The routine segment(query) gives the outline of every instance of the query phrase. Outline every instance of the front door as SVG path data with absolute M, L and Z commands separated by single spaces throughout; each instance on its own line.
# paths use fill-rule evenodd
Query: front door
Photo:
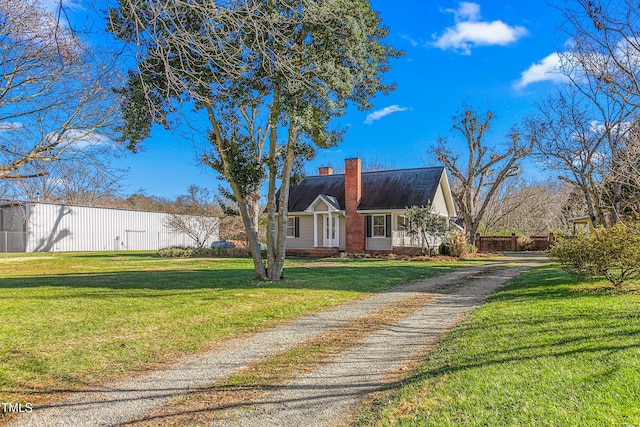
M 337 233 L 336 231 L 338 224 L 338 218 L 334 217 L 329 218 L 331 214 L 326 214 L 328 215 L 323 215 L 323 246 L 327 247 L 331 247 L 338 246 L 336 237 Z

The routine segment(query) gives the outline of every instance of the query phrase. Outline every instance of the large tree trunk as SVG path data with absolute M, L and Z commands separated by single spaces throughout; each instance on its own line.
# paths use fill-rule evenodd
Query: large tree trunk
M 241 214 L 247 235 L 248 243 L 254 265 L 255 275 L 256 279 L 263 281 L 269 280 L 262 257 L 259 245 L 259 241 L 257 229 L 258 224 L 255 222 L 250 213 L 251 209 L 244 200 L 241 204 L 239 200 L 238 206 L 242 205 L 240 208 Z
M 274 105 L 271 107 L 270 118 L 269 151 L 267 164 L 268 174 L 267 220 L 267 276 L 268 280 L 273 280 L 271 273 L 276 262 L 276 248 L 278 240 L 277 229 L 278 229 L 276 216 L 277 210 L 276 188 L 277 172 L 277 138 L 278 106 L 274 100 Z M 276 86 L 274 97 L 276 101 L 278 89 Z
M 469 222 L 465 217 L 465 224 L 467 236 L 467 239 L 470 245 L 475 245 L 475 240 L 477 232 L 479 228 L 480 224 L 470 219 L 469 218 Z
M 268 236 L 271 236 L 271 242 L 268 246 L 268 255 L 269 263 L 267 267 L 267 274 L 270 281 L 280 281 L 283 277 L 283 272 L 286 254 L 286 227 L 288 219 L 288 205 L 290 182 L 291 175 L 295 159 L 295 149 L 297 141 L 297 133 L 292 116 L 289 121 L 288 137 L 284 159 L 277 210 L 275 200 L 275 167 L 270 174 L 270 196 L 272 191 L 274 196 L 268 198 L 274 202 L 269 204 L 268 209 L 269 223 L 268 227 L 272 227 L 268 232 Z
M 250 197 L 251 201 L 247 201 L 240 187 L 229 170 L 229 160 L 223 146 L 223 142 L 220 127 L 211 105 L 206 105 L 209 120 L 213 127 L 214 131 L 214 139 L 223 167 L 223 174 L 229 183 L 236 200 L 243 222 L 246 231 L 249 247 L 254 265 L 256 279 L 264 281 L 269 280 L 262 258 L 260 250 L 257 229 L 258 223 L 255 219 L 257 215 L 258 206 L 255 197 Z

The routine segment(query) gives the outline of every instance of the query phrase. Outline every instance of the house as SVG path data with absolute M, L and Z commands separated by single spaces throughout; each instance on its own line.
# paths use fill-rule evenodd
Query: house
M 345 159 L 345 174 L 333 174 L 331 167 L 320 168 L 319 175 L 306 177 L 297 185 L 291 186 L 289 195 L 286 250 L 290 253 L 308 253 L 323 255 L 344 251 L 352 253 L 377 252 L 381 253 L 400 252 L 414 252 L 422 246 L 418 238 L 407 233 L 408 221 L 404 211 L 411 206 L 423 206 L 431 202 L 434 212 L 450 219 L 455 216 L 454 203 L 444 167 L 434 167 L 366 172 L 362 172 L 360 158 Z
M 170 229 L 166 221 L 172 215 L 168 213 L 50 203 L 28 201 L 0 200 L 0 252 L 96 251 L 151 250 L 172 246 L 196 246 L 194 239 L 186 233 Z M 218 239 L 218 232 L 216 227 L 212 236 L 208 236 L 207 245 Z M 200 217 L 184 216 L 187 220 Z M 218 219 L 212 218 L 217 227 Z

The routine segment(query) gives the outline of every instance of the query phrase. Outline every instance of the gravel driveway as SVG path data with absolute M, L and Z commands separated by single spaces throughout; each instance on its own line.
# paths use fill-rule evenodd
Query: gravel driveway
M 224 343 L 213 352 L 186 358 L 169 368 L 104 386 L 98 390 L 79 392 L 66 401 L 33 410 L 8 424 L 12 426 L 96 426 L 115 425 L 145 419 L 145 415 L 160 411 L 171 399 L 191 393 L 237 373 L 250 366 L 314 338 L 329 330 L 403 300 L 413 298 L 424 292 L 436 293 L 436 299 L 406 317 L 368 336 L 363 340 L 305 375 L 290 380 L 283 387 L 243 403 L 242 409 L 217 414 L 216 425 L 273 426 L 301 425 L 312 426 L 326 426 L 342 421 L 351 414 L 360 399 L 369 393 L 394 386 L 389 377 L 432 345 L 439 335 L 451 327 L 465 314 L 509 281 L 528 269 L 545 261 L 544 257 L 516 256 L 478 266 L 469 267 L 406 285 L 306 317 L 274 329 Z

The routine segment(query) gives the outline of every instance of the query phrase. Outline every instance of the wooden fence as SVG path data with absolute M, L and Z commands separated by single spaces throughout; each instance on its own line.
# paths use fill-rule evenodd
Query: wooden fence
M 513 232 L 510 236 L 483 236 L 476 234 L 475 244 L 479 252 L 493 252 L 516 251 L 544 251 L 548 249 L 555 240 L 555 236 L 551 233 L 546 236 L 516 236 Z

